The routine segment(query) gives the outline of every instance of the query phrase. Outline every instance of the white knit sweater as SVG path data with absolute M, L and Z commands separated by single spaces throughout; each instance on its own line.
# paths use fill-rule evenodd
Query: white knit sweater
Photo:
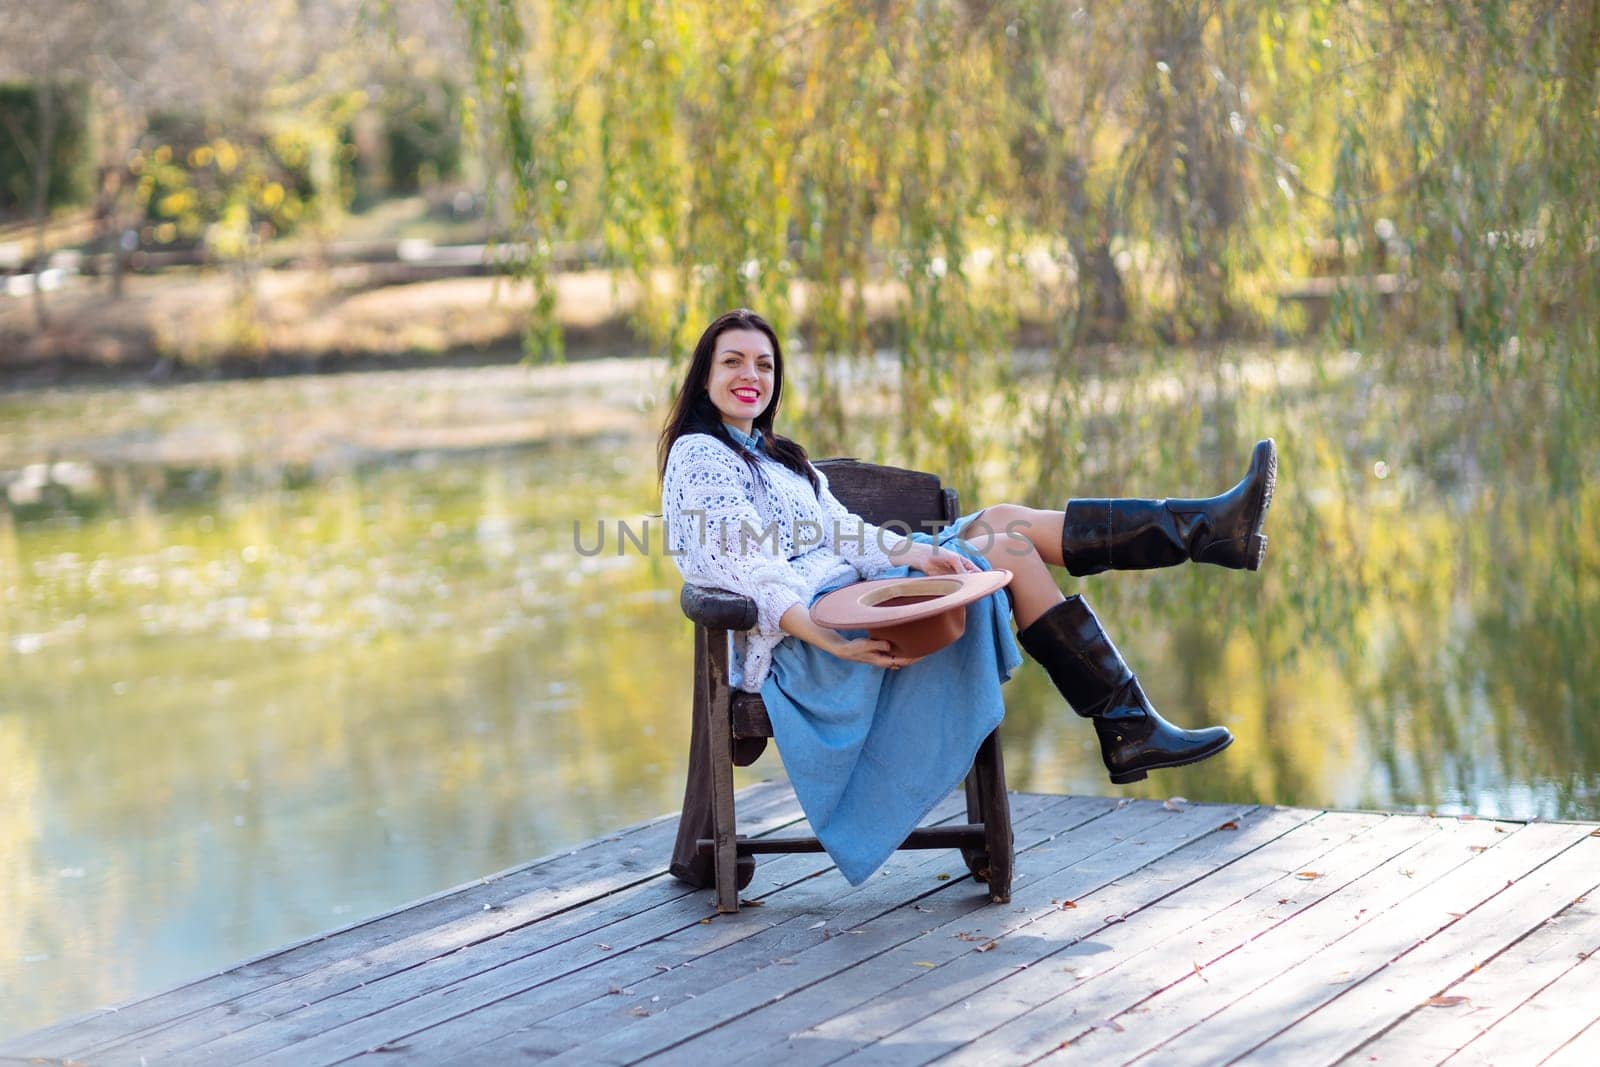
M 773 649 L 787 636 L 779 627 L 779 619 L 795 602 L 808 606 L 818 590 L 841 579 L 870 579 L 898 564 L 889 556 L 897 554 L 906 538 L 888 529 L 881 529 L 848 512 L 829 490 L 826 475 L 817 470 L 821 491 L 815 494 L 808 480 L 769 457 L 758 439 L 729 426 L 730 434 L 753 450 L 767 482 L 763 486 L 743 459 L 711 435 L 695 433 L 683 436 L 672 445 L 665 471 L 662 502 L 668 549 L 687 583 L 729 590 L 753 599 L 758 609 L 754 630 L 733 633 L 732 681 L 738 688 L 758 693 L 769 671 Z

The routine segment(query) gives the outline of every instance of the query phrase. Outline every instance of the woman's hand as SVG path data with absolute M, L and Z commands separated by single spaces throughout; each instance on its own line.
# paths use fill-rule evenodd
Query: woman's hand
M 838 631 L 821 626 L 811 619 L 807 607 L 797 602 L 783 613 L 779 625 L 783 631 L 841 658 L 889 669 L 897 669 L 915 662 L 922 657 L 895 656 L 890 642 L 878 639 L 865 638 L 847 639 Z
M 891 642 L 885 640 L 868 638 L 845 639 L 839 634 L 839 642 L 827 650 L 840 658 L 895 670 L 916 662 L 923 657 L 908 657 L 895 655 Z
M 931 545 L 916 543 L 897 560 L 928 575 L 972 573 L 979 572 L 983 569 L 960 553 Z

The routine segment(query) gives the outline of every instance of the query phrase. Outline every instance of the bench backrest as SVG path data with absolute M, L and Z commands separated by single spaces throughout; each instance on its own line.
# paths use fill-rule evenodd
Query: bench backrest
M 923 472 L 864 462 L 847 457 L 819 460 L 815 465 L 826 474 L 833 493 L 846 508 L 874 525 L 882 526 L 892 521 L 905 523 L 914 531 L 932 532 L 959 517 L 957 496 L 954 490 L 942 487 L 938 476 Z

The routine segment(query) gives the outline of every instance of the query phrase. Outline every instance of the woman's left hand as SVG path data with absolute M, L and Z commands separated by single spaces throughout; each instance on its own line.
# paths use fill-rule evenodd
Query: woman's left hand
M 960 553 L 930 545 L 918 545 L 919 552 L 911 559 L 907 561 L 909 565 L 927 575 L 973 573 L 983 569 Z

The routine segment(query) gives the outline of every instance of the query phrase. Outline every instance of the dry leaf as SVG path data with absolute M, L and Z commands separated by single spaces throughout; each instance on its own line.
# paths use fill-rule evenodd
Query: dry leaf
M 1313 880 L 1322 876 L 1319 872 L 1309 871 L 1305 871 L 1297 872 L 1295 876 L 1300 879 L 1305 880 Z
M 1470 851 L 1477 853 L 1485 852 L 1488 846 L 1482 845 L 1469 846 Z
M 602 943 L 598 943 L 597 946 L 600 950 L 609 951 L 613 948 L 610 944 Z
M 629 1014 L 638 1017 L 649 1017 L 652 1012 L 640 1005 L 635 1005 L 629 1009 Z
M 1460 1004 L 1469 1002 L 1469 998 L 1457 995 L 1455 996 L 1432 996 L 1425 1001 L 1425 1006 L 1442 1007 L 1456 1006 Z
M 1126 921 L 1125 917 L 1120 915 L 1109 915 L 1105 917 L 1104 921 L 1109 924 L 1121 923 Z
M 942 881 L 949 880 L 950 876 L 948 873 L 941 873 L 936 876 L 938 881 Z
M 1071 900 L 1066 900 L 1061 902 L 1060 907 L 1064 910 L 1068 910 L 1077 908 L 1077 904 Z
M 980 952 L 986 952 L 990 951 L 996 947 L 997 942 L 992 940 L 979 947 L 976 951 Z
M 1124 1032 L 1125 1028 L 1114 1019 L 1108 1019 L 1101 1025 L 1117 1032 Z
M 1205 978 L 1202 972 L 1202 967 L 1197 961 L 1193 961 L 1193 973 L 1203 981 L 1209 984 L 1209 980 Z
M 926 961 L 915 961 L 913 965 L 918 967 L 931 969 L 937 966 L 934 962 Z
M 1163 802 L 1162 808 L 1170 811 L 1181 811 L 1188 802 L 1186 799 L 1180 796 L 1174 796 Z
M 698 921 L 700 925 L 707 925 L 711 924 L 711 918 L 705 918 Z
M 826 926 L 826 920 L 821 920 L 811 925 L 807 930 L 815 930 Z
M 743 907 L 760 907 L 764 906 L 764 901 L 759 899 L 741 899 L 739 904 Z
M 795 965 L 797 961 L 787 958 L 776 958 L 773 962 L 778 965 Z
M 1220 825 L 1217 829 L 1224 831 L 1235 831 L 1239 829 L 1238 821 L 1230 820 Z

